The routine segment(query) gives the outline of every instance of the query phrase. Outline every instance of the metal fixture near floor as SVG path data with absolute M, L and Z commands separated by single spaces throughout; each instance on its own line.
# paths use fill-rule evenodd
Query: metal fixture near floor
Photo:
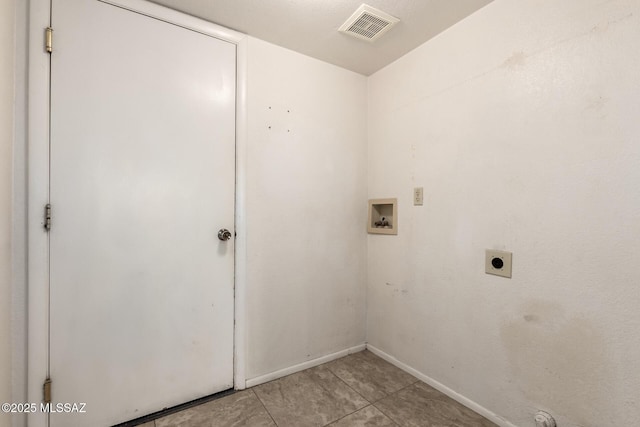
M 556 427 L 556 423 L 553 417 L 548 413 L 544 411 L 538 411 L 535 415 L 534 419 L 536 424 L 536 427 Z

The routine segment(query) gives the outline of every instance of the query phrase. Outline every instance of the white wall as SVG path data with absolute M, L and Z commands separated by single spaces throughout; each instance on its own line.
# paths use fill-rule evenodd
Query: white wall
M 248 105 L 247 214 L 247 378 L 250 379 L 365 343 L 366 230 L 362 219 L 366 214 L 366 77 L 250 37 L 248 53 Z
M 637 285 L 640 274 L 640 167 L 640 98 L 638 49 L 640 6 L 637 1 L 555 0 L 496 1 L 370 78 L 367 126 L 367 78 L 261 41 L 249 39 L 249 78 L 247 336 L 247 378 L 251 379 L 365 342 L 365 278 L 368 274 L 368 342 L 519 426 L 533 426 L 532 415 L 537 408 L 550 410 L 564 427 L 634 425 L 640 417 L 640 294 Z M 0 401 L 10 400 L 10 231 L 13 51 L 4 48 L 0 71 L 0 348 Z M 364 228 L 368 184 L 370 197 L 399 197 L 399 236 L 368 236 L 368 272 Z M 506 249 L 514 252 L 514 272 L 511 280 L 483 274 L 484 248 Z M 13 1 L 0 4 L 0 30 L 4 40 L 13 40 Z M 417 185 L 425 188 L 425 206 L 411 207 L 411 190 Z M 9 423 L 0 413 L 0 427 Z
M 12 265 L 11 248 L 12 206 L 12 158 L 14 115 L 14 75 L 15 59 L 14 55 L 15 29 L 15 2 L 13 0 L 0 2 L 0 38 L 6 47 L 1 50 L 0 71 L 0 403 L 12 401 L 11 388 L 11 303 L 12 299 L 11 284 Z M 0 412 L 0 427 L 8 427 L 11 422 L 10 415 Z
M 562 426 L 636 426 L 640 417 L 640 217 L 640 2 L 633 0 L 602 1 L 596 0 L 498 0 L 369 78 L 369 197 L 399 197 L 399 236 L 368 236 L 368 342 L 519 426 L 534 426 L 533 414 L 537 408 L 550 410 Z M 506 279 L 484 274 L 484 248 L 513 251 L 513 279 Z M 411 206 L 412 188 L 424 186 L 424 207 Z
M 247 326 L 247 378 L 251 379 L 297 364 L 363 344 L 365 339 L 366 235 L 361 219 L 366 215 L 366 77 L 250 37 L 249 46 L 248 118 L 249 122 L 247 196 L 248 217 Z M 7 393 L 0 396 L 2 401 L 12 401 L 9 391 L 11 367 L 9 361 L 10 348 L 9 317 L 11 260 L 8 252 L 1 257 L 2 297 L 0 359 L 1 387 L 7 385 Z M 14 396 L 23 401 L 25 382 L 23 373 L 26 357 L 24 351 L 24 294 L 14 298 L 14 314 L 20 319 L 14 326 L 14 352 L 24 360 L 14 360 Z M 3 136 L 1 164 L 7 167 L 0 200 L 2 227 L 10 227 L 11 198 L 11 133 L 6 141 Z M 5 62 L 2 58 L 2 88 L 12 92 L 14 61 Z M 23 203 L 26 193 L 21 183 L 18 198 L 14 200 L 14 211 L 24 215 Z M 24 84 L 26 71 L 18 64 L 18 91 Z M 9 120 L 1 131 L 10 133 L 12 116 L 3 112 L 1 120 Z M 2 244 L 10 241 L 10 228 L 2 229 Z M 16 158 L 23 160 L 25 147 L 19 145 Z M 13 38 L 13 20 L 10 26 L 1 25 Z M 12 114 L 12 100 L 7 98 L 6 108 Z M 15 417 L 15 425 L 23 425 L 24 417 Z M 25 224 L 22 218 L 14 224 L 19 230 Z M 2 9 L 2 20 L 13 16 Z M 20 14 L 26 17 L 26 8 L 20 7 Z M 0 418 L 0 427 L 5 427 L 5 418 Z

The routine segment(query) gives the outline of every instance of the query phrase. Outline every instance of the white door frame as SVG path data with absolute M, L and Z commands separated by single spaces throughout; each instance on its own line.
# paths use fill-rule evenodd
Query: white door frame
M 44 206 L 49 202 L 49 107 L 50 57 L 44 47 L 44 29 L 50 25 L 51 0 L 30 0 L 29 16 L 28 79 L 28 136 L 27 229 L 28 303 L 27 401 L 39 404 L 43 397 L 43 382 L 49 373 L 49 239 L 43 222 Z M 246 388 L 245 363 L 245 344 L 246 234 L 246 171 L 247 125 L 246 117 L 247 103 L 247 39 L 246 35 L 182 13 L 142 0 L 94 0 L 111 4 L 214 37 L 236 45 L 236 170 L 235 227 L 237 235 L 235 244 L 234 319 L 234 388 L 242 389 Z M 28 415 L 28 427 L 46 427 L 48 418 L 46 414 L 37 412 Z M 55 55 L 55 27 L 53 38 Z M 55 377 L 53 398 L 55 403 Z

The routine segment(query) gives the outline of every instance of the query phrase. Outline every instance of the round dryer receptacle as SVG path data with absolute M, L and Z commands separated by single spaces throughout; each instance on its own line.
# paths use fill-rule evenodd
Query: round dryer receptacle
M 504 262 L 501 258 L 497 257 L 496 257 L 491 260 L 491 262 L 492 266 L 496 269 L 502 269 L 504 265 Z

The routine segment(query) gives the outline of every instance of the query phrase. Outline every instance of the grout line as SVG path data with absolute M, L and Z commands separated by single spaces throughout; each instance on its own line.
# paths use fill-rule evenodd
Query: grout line
M 398 426 L 399 426 L 399 423 L 394 420 L 396 419 L 394 419 L 386 413 L 381 409 L 373 404 L 371 405 L 375 408 L 394 424 Z
M 344 383 L 353 390 L 361 396 L 367 401 L 373 404 L 394 394 L 404 389 L 421 381 L 421 380 L 410 374 L 409 375 L 415 380 L 405 386 L 404 386 L 399 389 L 389 393 L 382 397 L 376 400 L 371 401 L 363 396 L 350 386 L 347 383 L 328 367 L 326 368 Z M 389 363 L 374 353 L 370 352 L 376 357 L 388 363 Z M 351 356 L 351 355 L 343 357 L 345 358 Z M 358 354 L 357 352 L 352 354 Z M 369 351 L 365 349 L 364 351 Z M 336 359 L 341 360 L 342 359 Z
M 341 378 L 328 366 L 326 366 L 327 370 L 336 378 L 345 385 L 351 390 L 363 399 L 368 404 L 353 411 L 325 425 L 324 427 L 330 426 L 332 424 L 340 420 L 361 410 L 371 405 L 372 403 L 358 392 L 354 389 Z M 344 357 L 340 359 L 335 360 L 340 360 L 344 358 L 349 357 L 350 355 Z M 325 365 L 331 364 L 333 362 L 329 362 Z
M 345 415 L 329 423 L 322 427 L 328 427 L 351 415 L 355 414 L 355 413 L 365 409 L 366 408 L 372 406 L 372 405 L 370 402 L 369 404 L 352 412 Z
M 365 400 L 367 402 L 371 404 L 374 403 L 370 401 L 352 387 L 345 381 L 334 372 L 331 368 L 327 366 L 327 370 L 350 389 Z M 339 360 L 341 359 L 336 359 Z
M 411 383 L 407 385 L 372 402 L 371 402 L 354 389 L 348 384 L 340 377 L 327 365 L 327 369 L 337 378 L 346 385 L 357 394 L 361 396 L 365 401 L 369 402 L 369 404 L 350 413 L 324 426 L 327 427 L 336 422 L 370 406 L 372 406 L 376 409 L 381 413 L 395 425 L 400 426 L 397 422 L 375 405 L 374 404 L 403 390 L 415 384 L 420 381 L 420 380 L 412 375 L 411 376 L 416 380 Z M 334 362 L 328 362 L 327 364 L 328 365 Z M 351 355 L 343 357 L 345 358 L 351 356 Z M 385 359 L 379 358 L 383 361 Z M 335 360 L 341 360 L 343 358 Z M 378 356 L 374 354 L 377 358 Z
M 251 391 L 261 404 L 269 416 L 272 420 L 274 424 L 274 425 L 278 426 L 277 422 L 275 420 L 272 415 L 269 411 L 264 403 L 260 398 L 255 391 L 253 387 L 251 388 L 247 389 Z
M 417 379 L 415 381 L 393 392 L 382 398 L 377 400 L 374 402 L 372 403 L 377 403 L 377 402 L 400 392 L 414 385 L 421 380 Z
M 414 377 L 415 381 L 395 391 L 382 398 L 375 401 L 372 405 L 393 423 L 398 426 L 400 425 L 396 420 L 386 413 L 380 408 L 375 405 L 377 403 L 402 391 L 414 385 L 418 382 L 420 381 L 420 380 Z
M 463 406 L 471 410 L 497 426 L 504 427 L 516 427 L 516 425 L 472 400 L 434 379 L 379 349 L 374 346 L 368 344 L 367 346 L 370 351 L 395 366 L 417 378 L 423 383 L 457 402 Z
M 411 375 L 414 379 L 415 380 L 405 386 L 402 387 L 390 393 L 386 396 L 377 400 L 374 403 L 378 402 L 383 399 L 387 397 L 391 396 L 400 392 L 414 385 L 419 382 L 421 382 L 421 380 Z
M 372 406 L 381 413 L 395 425 L 399 427 L 398 423 L 374 404 L 403 390 L 419 382 L 420 380 L 412 375 L 414 381 L 407 385 L 374 401 L 370 401 L 352 387 L 335 372 L 329 365 L 340 360 L 351 356 L 352 354 L 341 357 L 333 361 L 325 362 L 324 364 L 318 365 L 318 367 L 323 366 L 340 382 L 344 384 L 349 389 L 362 398 L 367 404 L 324 425 L 323 427 L 327 427 L 335 423 L 368 407 Z M 276 426 L 278 426 L 278 424 L 275 420 L 263 401 L 255 391 L 255 386 L 247 389 L 247 390 L 251 390 L 263 407 Z M 308 368 L 300 372 L 307 371 L 314 368 Z

